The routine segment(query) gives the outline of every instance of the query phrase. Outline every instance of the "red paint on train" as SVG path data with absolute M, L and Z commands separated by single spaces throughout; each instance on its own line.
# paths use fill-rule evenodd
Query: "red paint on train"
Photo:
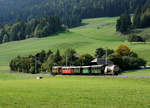
M 61 70 L 61 73 L 64 74 L 73 74 L 73 69 L 69 68 L 65 68 Z

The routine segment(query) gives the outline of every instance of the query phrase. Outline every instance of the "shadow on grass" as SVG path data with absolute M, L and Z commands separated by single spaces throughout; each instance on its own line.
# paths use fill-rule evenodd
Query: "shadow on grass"
M 77 27 L 85 26 L 89 24 L 90 23 L 81 23 L 81 25 Z

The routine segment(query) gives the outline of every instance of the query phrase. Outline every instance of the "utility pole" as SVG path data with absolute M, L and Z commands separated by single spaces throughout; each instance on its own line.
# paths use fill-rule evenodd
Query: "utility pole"
M 105 64 L 108 65 L 107 54 L 108 56 L 108 50 L 106 46 L 106 53 L 105 60 Z
M 35 57 L 35 75 L 37 72 L 37 65 L 36 54 Z
M 68 63 L 67 59 L 68 61 L 67 52 L 66 55 L 66 66 L 68 66 L 68 64 L 67 61 Z

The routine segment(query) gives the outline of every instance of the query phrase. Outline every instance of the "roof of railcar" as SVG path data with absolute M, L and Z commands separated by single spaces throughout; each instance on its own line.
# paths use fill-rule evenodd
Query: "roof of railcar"
M 92 68 L 97 67 L 102 67 L 104 65 L 93 65 L 91 66 L 55 66 L 51 67 L 54 69 L 59 68 L 65 69 L 66 67 L 66 69 L 70 68 L 74 69 L 81 68 L 87 68 L 94 67 Z
M 82 68 L 90 68 L 92 66 L 82 66 Z
M 90 66 L 94 68 L 95 67 L 102 67 L 104 65 L 94 65 Z
M 61 66 L 55 66 L 51 67 L 55 69 L 56 68 L 61 68 Z
M 68 68 L 66 69 L 71 68 L 73 68 L 71 69 L 76 68 L 81 68 L 81 66 L 63 66 L 62 69 Z

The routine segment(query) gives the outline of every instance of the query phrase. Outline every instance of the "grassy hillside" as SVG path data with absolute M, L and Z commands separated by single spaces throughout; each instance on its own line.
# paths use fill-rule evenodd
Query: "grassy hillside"
M 101 18 L 87 19 L 83 20 L 83 26 L 82 26 L 75 28 L 69 30 L 70 32 L 61 33 L 54 36 L 49 37 L 45 38 L 37 39 L 36 38 L 20 41 L 13 42 L 2 44 L 0 46 L 0 65 L 7 65 L 12 58 L 18 55 L 26 55 L 34 53 L 43 50 L 41 49 L 49 50 L 47 49 L 52 49 L 54 52 L 58 47 L 63 53 L 64 49 L 71 48 L 73 48 L 77 50 L 77 52 L 82 53 L 80 54 L 87 53 L 94 54 L 96 48 L 101 47 L 105 48 L 107 46 L 108 48 L 112 48 L 114 49 L 118 47 L 118 45 L 125 42 L 125 40 L 124 36 L 120 36 L 116 33 L 115 29 L 115 25 L 117 17 L 112 17 L 114 18 Z M 125 43 L 127 44 L 143 58 L 149 61 L 149 65 L 150 63 L 150 54 L 149 50 L 150 46 L 147 42 L 147 44 L 139 44 L 133 43 L 135 44 Z
M 125 38 L 118 35 L 115 31 L 115 20 L 118 18 L 114 18 L 105 18 L 87 19 L 83 21 L 83 26 L 71 29 L 70 28 L 70 32 L 62 33 L 55 36 L 45 38 L 37 39 L 30 39 L 22 41 L 12 42 L 0 45 L 0 108 L 150 108 L 150 89 L 149 82 L 150 84 L 150 79 L 121 78 L 114 77 L 110 78 L 100 77 L 83 77 L 85 76 L 67 77 L 61 76 L 53 77 L 48 74 L 44 74 L 36 75 L 21 73 L 15 73 L 9 72 L 8 64 L 11 59 L 15 56 L 20 55 L 26 55 L 37 52 L 43 49 L 51 49 L 54 51 L 58 48 L 60 48 L 62 52 L 67 48 L 74 48 L 80 53 L 88 53 L 93 54 L 96 48 L 101 47 L 105 48 L 106 46 L 115 49 L 120 44 L 125 42 Z M 149 44 L 126 43 L 142 57 L 149 61 L 150 64 L 149 49 L 150 48 Z M 121 75 L 130 76 L 150 76 L 149 70 L 143 70 L 128 73 L 124 73 Z M 42 76 L 45 78 L 41 80 L 34 79 L 38 76 Z
M 94 53 L 95 49 L 99 47 L 111 46 L 113 48 L 117 47 L 120 43 L 124 41 L 124 39 L 117 36 L 115 32 L 115 22 L 116 18 L 100 18 L 96 19 L 88 19 L 83 21 L 83 26 L 72 29 L 70 29 L 70 32 L 62 33 L 59 34 L 55 36 L 45 38 L 37 39 L 28 39 L 28 40 L 12 42 L 0 45 L 0 64 L 8 64 L 12 57 L 19 55 L 26 55 L 40 51 L 43 49 L 49 49 L 56 50 L 57 48 L 62 49 L 62 51 L 66 48 L 74 48 L 80 53 Z M 99 27 L 99 29 L 96 28 Z

